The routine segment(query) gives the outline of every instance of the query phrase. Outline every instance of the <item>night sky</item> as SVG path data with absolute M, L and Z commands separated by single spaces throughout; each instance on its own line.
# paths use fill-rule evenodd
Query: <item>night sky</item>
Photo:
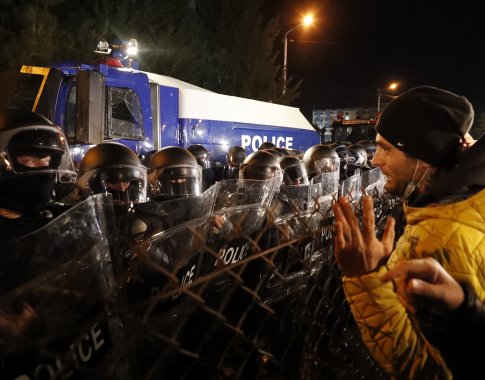
M 280 15 L 285 26 L 283 33 L 299 23 L 301 13 L 311 9 L 317 18 L 315 26 L 307 29 L 300 28 L 289 34 L 288 61 L 288 74 L 304 81 L 300 98 L 293 102 L 310 120 L 313 107 L 318 109 L 359 106 L 377 106 L 377 88 L 384 88 L 392 81 L 400 82 L 400 87 L 397 92 L 404 91 L 418 85 L 434 85 L 466 96 L 474 105 L 477 111 L 485 112 L 485 65 L 480 57 L 485 54 L 485 18 L 479 9 L 480 1 L 396 0 L 322 0 L 318 1 L 268 0 L 268 14 Z

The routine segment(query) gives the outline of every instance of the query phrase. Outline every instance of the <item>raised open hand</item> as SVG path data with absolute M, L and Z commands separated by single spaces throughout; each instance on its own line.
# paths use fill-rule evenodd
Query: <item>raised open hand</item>
M 363 196 L 363 226 L 361 230 L 358 220 L 347 197 L 344 196 L 339 198 L 338 202 L 332 206 L 336 220 L 335 225 L 335 245 L 334 252 L 338 263 L 344 274 L 348 276 L 359 276 L 374 270 L 380 265 L 386 261 L 392 251 L 395 233 L 394 229 L 395 221 L 391 216 L 387 221 L 381 241 L 377 239 L 375 229 L 375 219 L 373 207 L 373 199 L 369 196 Z

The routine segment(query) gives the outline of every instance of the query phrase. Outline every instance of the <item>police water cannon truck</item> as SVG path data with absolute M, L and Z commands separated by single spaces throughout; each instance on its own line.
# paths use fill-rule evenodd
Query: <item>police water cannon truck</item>
M 95 52 L 100 53 L 102 58 L 91 64 L 65 62 L 45 67 L 23 66 L 18 70 L 0 75 L 0 106 L 21 108 L 38 112 L 62 128 L 67 136 L 74 162 L 79 162 L 84 154 L 91 146 L 106 141 L 116 141 L 127 145 L 139 155 L 168 146 L 187 147 L 194 144 L 201 144 L 209 150 L 214 160 L 225 164 L 227 150 L 233 146 L 243 146 L 248 154 L 256 150 L 265 141 L 273 142 L 276 146 L 303 151 L 320 142 L 320 135 L 297 108 L 216 93 L 171 77 L 138 70 L 138 62 L 132 59 L 138 45 L 135 39 L 116 45 L 103 41 L 98 42 Z

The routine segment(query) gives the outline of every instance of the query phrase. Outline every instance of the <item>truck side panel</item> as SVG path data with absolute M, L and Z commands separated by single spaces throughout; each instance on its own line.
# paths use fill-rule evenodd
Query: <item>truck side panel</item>
M 160 145 L 161 147 L 168 146 L 183 146 L 179 123 L 179 89 L 172 87 L 160 85 L 159 88 L 159 133 Z
M 193 144 L 201 144 L 207 147 L 216 161 L 225 163 L 225 155 L 230 147 L 236 145 L 243 146 L 248 154 L 257 149 L 265 141 L 272 141 L 277 146 L 301 150 L 305 150 L 312 146 L 320 143 L 320 135 L 305 118 L 298 108 L 215 93 L 202 89 L 190 87 L 180 87 L 180 123 L 183 129 L 183 146 L 186 147 Z
M 313 130 L 280 127 L 269 125 L 263 125 L 226 121 L 191 119 L 181 119 L 180 122 L 183 127 L 184 135 L 184 147 L 194 144 L 202 144 L 211 152 L 215 160 L 221 162 L 225 162 L 225 156 L 229 148 L 236 145 L 244 147 L 247 154 L 257 150 L 262 143 L 266 141 L 272 142 L 279 147 L 300 150 L 305 150 L 314 145 L 319 143 L 319 135 Z

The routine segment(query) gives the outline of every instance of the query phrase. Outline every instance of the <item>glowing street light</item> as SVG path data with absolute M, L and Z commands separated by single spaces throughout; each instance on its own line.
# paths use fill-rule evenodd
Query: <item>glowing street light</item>
M 381 103 L 381 97 L 384 96 L 389 96 L 393 97 L 394 96 L 383 93 L 382 89 L 378 87 L 377 92 L 377 111 L 378 115 L 380 113 Z M 396 90 L 399 87 L 399 83 L 395 82 L 391 82 L 387 88 L 385 90 L 391 91 L 392 92 Z
M 309 14 L 304 17 L 301 23 L 298 24 L 286 32 L 284 36 L 284 51 L 283 72 L 283 85 L 282 94 L 284 95 L 286 91 L 287 83 L 287 54 L 288 36 L 291 32 L 303 26 L 308 26 L 312 24 L 313 22 L 313 15 Z

